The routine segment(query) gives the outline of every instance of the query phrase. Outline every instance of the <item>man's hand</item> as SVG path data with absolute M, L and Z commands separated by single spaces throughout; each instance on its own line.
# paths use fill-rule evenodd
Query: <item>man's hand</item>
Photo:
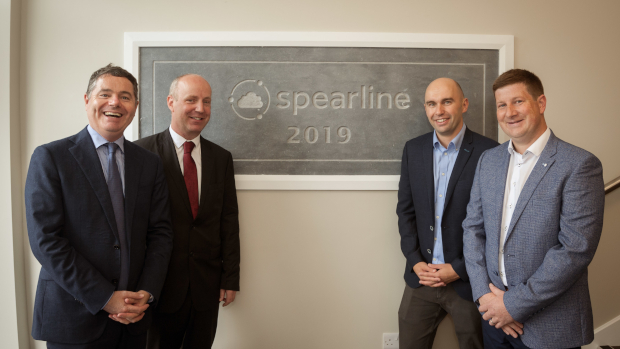
M 490 289 L 495 297 L 487 299 L 485 299 L 485 304 L 482 303 L 478 310 L 483 313 L 483 319 L 489 321 L 489 324 L 499 329 L 515 321 L 508 312 L 503 301 L 503 296 L 505 292 L 500 290 L 491 283 L 489 285 Z M 480 300 L 487 295 L 481 297 Z
M 450 263 L 444 264 L 428 264 L 429 268 L 436 270 L 435 277 L 440 278 L 441 282 L 445 285 L 457 280 L 461 277 L 457 274 L 454 270 Z
M 517 338 L 518 336 L 523 334 L 523 324 L 517 321 L 513 321 L 513 322 L 503 326 L 502 329 L 506 334 L 512 336 L 513 338 Z
M 124 324 L 134 323 L 141 320 L 144 315 L 144 311 L 150 306 L 146 303 L 150 297 L 147 291 L 132 292 L 128 291 L 115 291 L 111 298 L 103 309 L 104 310 L 109 313 L 109 318 Z
M 224 301 L 223 307 L 224 305 L 224 307 L 228 305 L 234 301 L 235 300 L 236 292 L 238 291 L 220 289 L 220 296 L 219 300 L 220 302 Z
M 516 338 L 523 333 L 523 324 L 515 320 L 512 322 L 501 327 L 505 334 Z M 479 304 L 480 302 L 480 306 L 478 309 L 481 313 L 482 305 L 489 305 L 493 300 L 497 298 L 494 292 L 490 292 L 477 299 Z M 492 287 L 503 295 L 505 291 L 501 291 L 501 290 L 494 286 Z M 494 322 L 491 326 L 495 326 Z M 503 297 L 502 299 L 502 305 L 503 303 Z
M 422 285 L 431 287 L 435 287 L 446 286 L 437 275 L 437 270 L 430 268 L 426 262 L 420 262 L 413 266 L 413 270 L 417 275 L 420 281 L 418 282 Z

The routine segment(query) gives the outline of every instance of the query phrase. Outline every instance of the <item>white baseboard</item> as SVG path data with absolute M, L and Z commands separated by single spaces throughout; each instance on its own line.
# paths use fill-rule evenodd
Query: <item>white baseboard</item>
M 583 346 L 582 349 L 598 349 L 601 345 L 620 346 L 620 316 L 613 319 L 599 327 L 595 329 L 594 333 L 595 337 L 592 343 L 586 346 Z

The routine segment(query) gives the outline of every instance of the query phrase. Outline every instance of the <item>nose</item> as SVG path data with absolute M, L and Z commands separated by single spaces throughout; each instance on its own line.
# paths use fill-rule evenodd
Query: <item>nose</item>
M 109 99 L 108 102 L 110 106 L 115 106 L 119 104 L 119 99 L 117 95 L 113 94 Z
M 201 113 L 204 112 L 205 107 L 203 102 L 201 101 L 199 101 L 196 105 L 196 109 L 195 109 L 196 111 Z
M 445 110 L 443 105 L 442 104 L 438 104 L 436 108 L 435 114 L 437 115 L 441 115 L 444 113 L 444 109 Z
M 508 116 L 512 116 L 516 115 L 516 109 L 513 105 L 509 104 L 508 104 L 506 108 L 507 117 Z

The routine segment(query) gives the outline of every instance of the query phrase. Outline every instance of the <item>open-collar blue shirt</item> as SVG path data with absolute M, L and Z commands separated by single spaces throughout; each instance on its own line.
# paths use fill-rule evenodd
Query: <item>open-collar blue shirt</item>
M 466 128 L 464 123 L 460 131 L 449 144 L 445 149 L 438 140 L 436 132 L 433 133 L 433 165 L 435 202 L 435 223 L 434 227 L 435 241 L 433 252 L 433 257 L 432 264 L 445 264 L 441 224 L 445 202 L 445 197 L 449 180 L 461 146 Z

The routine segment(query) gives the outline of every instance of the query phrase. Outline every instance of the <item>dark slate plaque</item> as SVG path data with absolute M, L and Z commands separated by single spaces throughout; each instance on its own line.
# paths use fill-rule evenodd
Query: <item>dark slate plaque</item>
M 279 175 L 398 175 L 403 146 L 407 140 L 431 131 L 423 106 L 425 87 L 437 77 L 450 77 L 459 82 L 471 103 L 463 120 L 472 130 L 497 140 L 497 123 L 491 86 L 498 73 L 498 50 L 391 48 L 273 47 L 149 47 L 140 49 L 140 138 L 165 130 L 170 125 L 170 114 L 166 102 L 170 83 L 178 75 L 190 73 L 200 74 L 208 80 L 213 90 L 211 120 L 201 135 L 233 153 L 236 174 Z

